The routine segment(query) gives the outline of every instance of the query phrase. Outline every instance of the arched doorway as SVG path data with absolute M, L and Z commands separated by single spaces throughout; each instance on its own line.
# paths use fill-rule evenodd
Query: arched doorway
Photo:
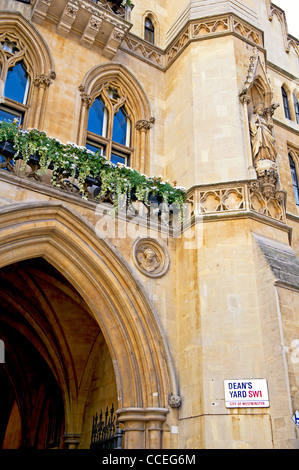
M 52 266 L 41 257 L 10 264 L 0 270 L 0 337 L 4 340 L 6 351 L 6 361 L 0 367 L 1 393 L 2 399 L 0 403 L 0 448 L 64 448 L 70 445 L 88 449 L 90 444 L 93 415 L 104 407 L 117 402 L 115 377 L 109 352 L 101 331 L 83 299 L 66 279 Z M 65 431 L 65 420 L 75 426 L 78 432 L 70 434 Z
M 117 402 L 115 406 L 120 421 L 125 429 L 125 448 L 162 448 L 164 424 L 172 411 L 168 406 L 169 397 L 178 395 L 176 378 L 167 343 L 166 337 L 154 308 L 133 271 L 112 244 L 107 240 L 98 236 L 93 226 L 75 211 L 62 203 L 52 202 L 25 203 L 12 205 L 0 209 L 1 222 L 0 235 L 0 268 L 35 258 L 42 258 L 58 271 L 70 284 L 77 294 L 81 296 L 93 318 L 100 329 L 108 349 L 116 384 Z M 82 422 L 79 418 L 80 414 L 72 410 L 72 401 L 64 400 L 65 414 L 65 432 L 69 442 L 82 434 Z M 90 378 L 90 373 L 85 373 L 86 380 Z M 61 377 L 65 372 L 59 369 Z M 64 398 L 68 394 L 62 390 Z M 82 402 L 77 405 L 83 409 Z

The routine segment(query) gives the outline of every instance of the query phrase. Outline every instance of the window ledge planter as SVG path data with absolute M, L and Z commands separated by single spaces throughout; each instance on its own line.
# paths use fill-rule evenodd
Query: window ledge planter
M 13 158 L 16 152 L 14 148 L 14 142 L 12 141 L 3 141 L 1 142 L 0 143 L 0 154 L 7 158 Z
M 24 130 L 15 123 L 9 123 L 3 120 L 0 124 L 0 154 L 4 155 L 7 146 L 13 153 L 13 159 L 21 158 L 25 164 L 36 164 L 36 171 L 39 176 L 48 170 L 52 170 L 52 184 L 58 187 L 62 177 L 70 177 L 71 181 L 78 187 L 82 197 L 87 198 L 89 194 L 87 187 L 96 186 L 97 200 L 102 201 L 110 197 L 116 211 L 119 199 L 125 197 L 127 205 L 135 201 L 141 201 L 147 206 L 151 203 L 159 204 L 176 205 L 182 210 L 185 200 L 185 189 L 174 187 L 167 182 L 163 182 L 161 178 L 149 177 L 141 174 L 132 168 L 121 165 L 114 166 L 97 152 L 93 152 L 85 148 L 72 143 L 63 144 L 59 140 L 49 137 L 43 132 L 36 129 Z

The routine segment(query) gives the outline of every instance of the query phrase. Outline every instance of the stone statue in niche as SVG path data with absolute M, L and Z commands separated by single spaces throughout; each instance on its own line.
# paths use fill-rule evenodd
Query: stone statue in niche
M 253 155 L 253 159 L 255 167 L 260 160 L 270 160 L 275 163 L 276 157 L 277 156 L 275 144 L 275 140 L 272 133 L 272 128 L 273 126 L 271 122 L 271 110 L 265 109 L 264 104 L 261 103 L 256 106 L 254 106 L 253 113 L 250 120 L 250 128 L 251 140 Z

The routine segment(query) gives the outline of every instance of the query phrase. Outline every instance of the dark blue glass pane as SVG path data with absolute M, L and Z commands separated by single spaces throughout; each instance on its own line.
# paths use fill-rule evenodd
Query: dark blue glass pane
M 104 146 L 99 145 L 99 146 L 94 145 L 89 143 L 86 143 L 86 148 L 94 152 L 95 152 L 99 151 L 101 155 L 102 155 L 106 154 L 104 152 Z
M 21 117 L 5 110 L 4 109 L 0 109 L 0 121 L 7 121 L 12 122 L 15 120 L 13 119 L 18 119 L 18 124 L 22 123 L 21 122 Z
M 118 155 L 112 153 L 111 156 L 111 163 L 115 164 L 116 165 L 117 163 L 126 164 L 126 158 L 122 156 Z
M 22 62 L 20 62 L 13 67 L 8 70 L 5 85 L 4 92 L 4 96 L 14 100 L 23 104 L 25 100 L 25 94 L 27 87 L 28 75 Z
M 91 107 L 89 111 L 89 114 L 87 130 L 94 133 L 98 135 L 105 136 L 107 130 L 103 128 L 104 124 L 105 114 L 105 107 L 103 101 L 99 98 L 97 98 Z
M 114 116 L 113 127 L 113 131 L 112 140 L 123 145 L 126 145 L 127 129 L 127 119 L 124 110 L 121 108 Z

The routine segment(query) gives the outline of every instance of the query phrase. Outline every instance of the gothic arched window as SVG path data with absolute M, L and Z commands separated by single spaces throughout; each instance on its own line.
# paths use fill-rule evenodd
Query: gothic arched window
M 299 103 L 297 98 L 295 94 L 295 92 L 293 95 L 293 99 L 295 111 L 296 119 L 297 124 L 299 124 Z
M 155 43 L 155 29 L 153 23 L 149 17 L 148 16 L 145 20 L 144 33 L 144 39 L 153 44 Z
M 281 88 L 282 92 L 283 104 L 284 108 L 285 116 L 287 119 L 291 119 L 289 103 L 288 99 L 288 95 L 284 87 Z
M 26 108 L 24 106 L 27 102 L 30 79 L 27 68 L 23 59 L 23 52 L 17 42 L 12 40 L 7 37 L 3 36 L 0 42 L 0 58 L 1 70 L 0 79 L 4 85 L 2 90 L 3 98 L 3 103 L 0 108 L 0 119 L 11 121 L 16 119 L 20 122 L 22 122 Z
M 24 128 L 31 127 L 38 128 L 42 127 L 43 120 L 45 116 L 45 109 L 47 98 L 47 89 L 55 75 L 52 58 L 48 47 L 40 33 L 21 15 L 17 12 L 10 12 L 0 17 L 0 121 L 5 120 L 12 121 L 16 119 L 21 123 Z
M 121 163 L 126 165 L 130 165 L 130 156 L 132 152 L 131 143 L 131 121 L 125 103 L 125 98 L 120 96 L 117 88 L 108 88 L 103 90 L 102 94 L 95 99 L 89 110 L 88 118 L 86 147 L 93 151 L 98 151 L 114 164 Z
M 113 64 L 98 65 L 89 70 L 79 88 L 81 95 L 81 106 L 78 118 L 78 132 L 77 141 L 79 145 L 84 145 L 92 151 L 99 150 L 106 159 L 114 164 L 121 163 L 136 169 L 142 173 L 149 173 L 149 164 L 150 130 L 155 120 L 151 115 L 150 103 L 143 89 L 140 84 L 125 66 Z
M 297 174 L 296 165 L 293 158 L 291 154 L 289 154 L 289 160 L 292 178 L 292 181 L 294 193 L 295 197 L 296 205 L 299 205 L 299 192 L 298 179 Z

